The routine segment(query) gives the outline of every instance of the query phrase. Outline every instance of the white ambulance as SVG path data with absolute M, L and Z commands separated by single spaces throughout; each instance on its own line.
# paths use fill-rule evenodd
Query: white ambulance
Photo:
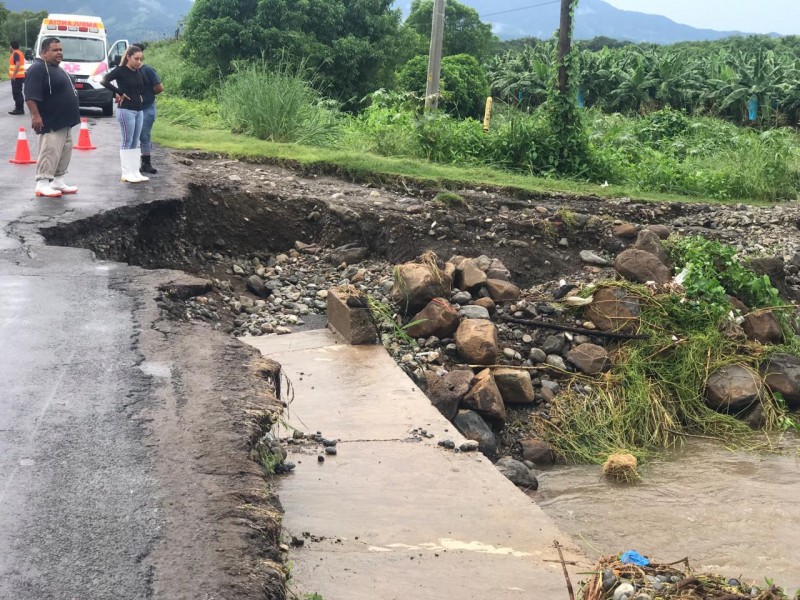
M 42 43 L 46 38 L 55 37 L 60 39 L 63 49 L 63 59 L 60 66 L 74 77 L 79 96 L 80 107 L 100 107 L 105 116 L 111 116 L 113 112 L 114 100 L 112 92 L 101 86 L 100 82 L 104 74 L 119 63 L 120 58 L 128 47 L 128 40 L 118 40 L 108 47 L 105 27 L 100 17 L 66 14 L 51 14 L 43 20 L 35 48 L 36 56 L 40 53 Z

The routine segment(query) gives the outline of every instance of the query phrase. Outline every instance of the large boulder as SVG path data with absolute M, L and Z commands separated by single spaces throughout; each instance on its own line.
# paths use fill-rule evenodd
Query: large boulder
M 485 283 L 488 292 L 492 300 L 497 303 L 506 302 L 510 302 L 516 300 L 520 297 L 521 293 L 520 289 L 515 285 L 507 281 L 498 279 L 487 279 Z
M 266 298 L 270 296 L 271 291 L 267 289 L 264 282 L 262 278 L 257 275 L 251 275 L 246 282 L 247 289 L 256 295 Z
M 430 370 L 424 372 L 427 383 L 427 395 L 431 402 L 445 418 L 452 421 L 458 412 L 458 408 L 465 395 L 469 392 L 475 374 L 470 370 L 463 369 L 449 372 L 442 377 Z
M 787 354 L 775 354 L 761 368 L 761 372 L 767 386 L 773 394 L 780 394 L 790 409 L 800 409 L 800 358 Z
M 625 239 L 632 239 L 636 237 L 640 228 L 637 225 L 629 223 L 625 223 L 614 226 L 612 230 L 612 235 L 615 237 Z
M 495 324 L 488 320 L 478 319 L 466 319 L 461 322 L 455 334 L 455 341 L 458 353 L 468 364 L 488 365 L 496 363 L 499 347 L 498 332 Z
M 638 327 L 639 317 L 641 310 L 639 299 L 635 296 L 629 294 L 622 287 L 604 287 L 595 292 L 592 303 L 588 306 L 585 314 L 599 329 L 605 331 L 624 332 L 633 331 Z
M 452 337 L 461 322 L 456 310 L 445 298 L 435 298 L 428 303 L 424 309 L 411 318 L 411 322 L 415 324 L 407 328 L 408 335 L 415 338 L 435 336 L 441 338 Z
M 465 438 L 478 442 L 480 451 L 485 455 L 489 457 L 493 457 L 496 451 L 496 437 L 488 425 L 479 414 L 471 410 L 459 410 L 453 421 L 454 425 Z
M 660 237 L 654 232 L 646 229 L 639 232 L 634 248 L 640 250 L 653 254 L 659 261 L 665 265 L 669 265 L 669 259 L 666 251 L 662 246 Z
M 730 413 L 734 414 L 743 412 L 759 401 L 763 397 L 764 386 L 758 373 L 745 366 L 733 364 L 719 368 L 707 378 L 705 392 L 706 402 L 710 407 L 720 412 Z
M 350 265 L 363 261 L 368 256 L 368 248 L 364 247 L 353 247 L 349 245 L 346 245 L 332 250 L 328 258 L 330 262 L 336 265 L 339 265 L 343 263 Z
M 585 343 L 577 346 L 570 350 L 567 356 L 567 360 L 571 362 L 578 370 L 586 374 L 595 375 L 605 371 L 611 365 L 607 351 L 603 347 L 589 343 Z
M 510 457 L 502 457 L 495 465 L 500 472 L 514 484 L 526 490 L 534 490 L 538 489 L 538 482 L 533 472 L 524 464 Z
M 511 281 L 511 274 L 508 268 L 498 259 L 493 259 L 490 264 L 486 272 L 487 278 L 492 279 L 508 281 Z
M 445 272 L 432 263 L 418 263 L 410 262 L 395 266 L 395 282 L 391 292 L 393 299 L 400 304 L 406 314 L 419 311 L 425 307 L 432 299 L 440 297 L 449 297 L 452 286 L 452 280 Z
M 666 240 L 670 236 L 671 230 L 668 226 L 661 224 L 653 224 L 646 226 L 646 230 L 654 232 L 662 240 Z
M 535 393 L 530 376 L 527 372 L 518 369 L 504 368 L 494 370 L 494 376 L 496 384 L 500 392 L 504 404 L 530 404 L 535 402 Z
M 493 375 L 490 369 L 485 369 L 478 373 L 473 381 L 473 386 L 465 396 L 462 402 L 462 407 L 474 410 L 484 417 L 494 422 L 501 423 L 505 422 L 506 416 L 506 410 L 503 399 L 497 386 Z
M 474 319 L 491 320 L 489 309 L 477 304 L 462 306 L 458 313 L 459 316 L 465 319 Z
M 773 344 L 778 345 L 784 343 L 784 333 L 782 328 L 776 317 L 772 311 L 764 311 L 746 314 L 742 323 L 742 328 L 749 339 L 758 341 L 764 344 Z
M 486 308 L 489 313 L 494 313 L 496 310 L 496 304 L 491 298 L 487 297 L 485 298 L 479 298 L 474 301 L 473 304 L 481 307 Z
M 669 268 L 660 260 L 654 255 L 646 251 L 633 248 L 624 251 L 619 254 L 614 262 L 614 266 L 618 273 L 627 279 L 641 283 L 645 283 L 652 281 L 658 284 L 666 284 L 670 282 L 671 278 L 671 274 Z
M 484 270 L 480 269 L 477 265 L 474 259 L 464 259 L 456 266 L 455 273 L 455 287 L 462 290 L 471 291 L 479 289 L 487 280 L 487 276 Z
M 535 438 L 528 438 L 520 441 L 521 450 L 523 459 L 532 462 L 537 465 L 551 465 L 555 463 L 556 457 L 552 447 L 545 441 Z

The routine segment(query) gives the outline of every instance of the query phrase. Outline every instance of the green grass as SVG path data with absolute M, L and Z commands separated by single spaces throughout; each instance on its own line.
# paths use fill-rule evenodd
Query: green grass
M 523 175 L 486 167 L 463 167 L 444 165 L 418 159 L 384 157 L 368 153 L 272 142 L 232 133 L 221 128 L 199 129 L 171 123 L 163 116 L 160 103 L 160 114 L 153 131 L 154 140 L 161 145 L 179 150 L 197 150 L 248 161 L 289 166 L 306 172 L 339 175 L 354 181 L 388 184 L 412 184 L 432 189 L 470 187 L 488 188 L 524 197 L 533 197 L 552 194 L 563 194 L 604 198 L 633 197 L 642 200 L 658 202 L 680 201 L 685 202 L 721 202 L 713 199 L 670 194 L 639 192 L 627 186 L 602 186 L 571 181 Z M 737 199 L 741 202 L 754 202 L 744 199 Z
M 264 140 L 279 142 L 300 143 L 317 146 L 330 146 L 338 139 L 342 116 L 337 107 L 331 105 L 314 87 L 313 76 L 309 82 L 307 72 L 302 64 L 297 66 L 284 62 L 276 66 L 261 61 L 239 65 L 236 71 L 225 80 L 219 93 L 219 109 L 222 120 L 233 132 L 246 134 Z
M 641 286 L 627 284 L 628 291 L 637 295 L 643 304 L 639 333 L 649 335 L 650 339 L 626 343 L 615 352 L 613 370 L 599 378 L 581 378 L 553 402 L 550 421 L 535 417 L 528 423 L 520 424 L 545 438 L 569 462 L 601 464 L 613 452 L 628 452 L 644 460 L 648 455 L 679 445 L 686 436 L 710 437 L 732 446 L 757 447 L 765 443 L 744 422 L 733 416 L 717 412 L 706 405 L 704 398 L 705 383 L 710 373 L 727 364 L 747 365 L 757 373 L 759 364 L 766 355 L 763 347 L 727 337 L 720 330 L 721 319 L 718 313 L 680 303 L 677 295 L 652 296 Z M 766 431 L 781 431 L 780 420 L 785 413 L 775 399 L 768 395 L 761 401 Z M 593 388 L 589 394 L 582 387 L 588 383 Z
M 767 203 L 797 199 L 800 194 L 800 135 L 787 128 L 764 131 L 668 109 L 637 116 L 608 115 L 593 109 L 579 112 L 587 143 L 571 154 L 582 158 L 564 162 L 560 127 L 554 126 L 545 104 L 524 112 L 497 101 L 490 131 L 484 134 L 481 123 L 473 119 L 458 119 L 443 113 L 424 114 L 418 100 L 400 91 L 379 90 L 369 95 L 357 116 L 340 112 L 335 102 L 325 98 L 315 89 L 314 76 L 302 63 L 254 61 L 234 63 L 233 73 L 226 77 L 209 67 L 190 63 L 180 41 L 148 45 L 144 55 L 164 79 L 165 91 L 159 101 L 160 115 L 155 134 L 167 145 L 216 152 L 255 161 L 290 162 L 296 167 L 373 182 L 405 181 L 435 187 L 478 186 L 523 196 L 556 193 L 596 196 L 600 198 L 632 197 L 640 200 Z M 293 144 L 289 147 L 258 143 L 258 139 Z M 244 134 L 249 138 L 234 137 L 229 132 Z

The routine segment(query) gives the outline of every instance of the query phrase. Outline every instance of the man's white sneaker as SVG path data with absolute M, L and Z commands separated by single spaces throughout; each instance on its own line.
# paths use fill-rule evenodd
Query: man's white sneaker
M 51 186 L 51 181 L 46 179 L 42 179 L 37 181 L 35 191 L 35 196 L 40 197 L 61 197 L 63 193 L 59 190 L 55 189 Z
M 77 186 L 72 186 L 65 183 L 62 177 L 56 177 L 51 183 L 50 187 L 61 192 L 63 194 L 75 194 L 78 190 Z

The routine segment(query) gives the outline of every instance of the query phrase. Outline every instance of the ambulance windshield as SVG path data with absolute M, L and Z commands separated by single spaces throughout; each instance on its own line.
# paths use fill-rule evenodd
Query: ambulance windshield
M 63 48 L 63 62 L 99 62 L 105 59 L 105 45 L 103 40 L 94 38 L 66 37 L 54 36 L 52 37 L 59 37 Z

